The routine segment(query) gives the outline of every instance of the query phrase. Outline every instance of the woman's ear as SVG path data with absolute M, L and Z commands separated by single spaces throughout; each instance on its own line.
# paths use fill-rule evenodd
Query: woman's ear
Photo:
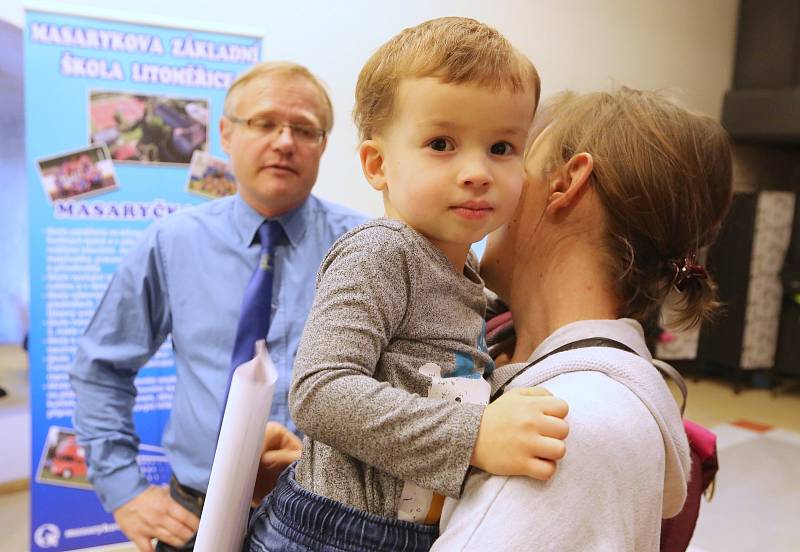
M 550 216 L 558 214 L 562 209 L 573 206 L 587 188 L 587 184 L 593 171 L 593 159 L 590 153 L 582 152 L 572 156 L 561 169 L 553 172 L 548 184 L 548 194 L 546 212 Z
M 363 172 L 370 185 L 377 191 L 383 191 L 386 187 L 386 179 L 383 156 L 380 143 L 376 140 L 366 140 L 359 146 L 359 155 L 361 162 Z

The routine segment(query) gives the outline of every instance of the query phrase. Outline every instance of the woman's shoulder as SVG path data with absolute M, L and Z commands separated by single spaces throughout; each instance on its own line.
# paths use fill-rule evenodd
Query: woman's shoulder
M 602 451 L 609 443 L 630 440 L 635 444 L 639 440 L 649 440 L 659 450 L 664 450 L 659 426 L 651 410 L 660 411 L 673 405 L 664 405 L 666 401 L 674 402 L 661 377 L 651 363 L 641 357 L 622 350 L 604 347 L 591 349 L 577 349 L 555 355 L 530 368 L 511 383 L 508 387 L 540 385 L 569 404 L 570 441 L 577 447 L 590 451 Z M 605 453 L 613 455 L 616 451 L 612 448 Z
M 606 348 L 574 350 L 553 356 L 535 367 L 548 372 L 549 377 L 529 379 L 528 385 L 542 385 L 569 404 L 570 414 L 567 419 L 573 436 L 577 433 L 573 447 L 584 447 L 591 455 L 603 450 L 621 466 L 628 465 L 635 470 L 641 463 L 627 461 L 625 454 L 645 453 L 651 460 L 651 465 L 658 458 L 664 493 L 664 513 L 674 515 L 679 511 L 684 499 L 690 468 L 689 447 L 678 405 L 661 375 L 649 360 L 621 350 Z M 617 448 L 608 448 L 604 440 L 612 440 Z
M 624 385 L 599 372 L 573 372 L 554 377 L 543 385 L 555 395 L 569 403 L 568 423 L 571 431 L 566 439 L 566 455 L 559 461 L 555 475 L 546 483 L 525 477 L 503 477 L 484 474 L 468 481 L 462 499 L 445 506 L 442 537 L 433 550 L 532 549 L 618 550 L 625 551 L 657 548 L 664 474 L 664 448 L 659 428 L 643 403 Z
M 612 455 L 618 452 L 614 449 L 622 442 L 630 440 L 635 443 L 642 442 L 652 442 L 659 450 L 663 450 L 662 437 L 653 415 L 645 404 L 628 386 L 601 372 L 585 371 L 576 371 L 555 376 L 541 385 L 547 389 L 554 395 L 566 401 L 569 406 L 568 422 L 570 426 L 569 445 L 571 449 L 576 446 L 591 451 L 598 451 L 610 447 L 607 453 Z
M 563 351 L 544 358 L 539 362 L 531 364 L 511 381 L 508 387 L 529 387 L 541 385 L 548 388 L 556 384 L 564 388 L 564 393 L 577 394 L 579 398 L 586 394 L 591 398 L 594 384 L 605 390 L 610 387 L 631 396 L 636 397 L 650 409 L 659 412 L 666 410 L 677 412 L 676 404 L 660 373 L 649 359 L 630 351 L 608 346 L 588 346 Z M 589 380 L 594 383 L 586 385 Z

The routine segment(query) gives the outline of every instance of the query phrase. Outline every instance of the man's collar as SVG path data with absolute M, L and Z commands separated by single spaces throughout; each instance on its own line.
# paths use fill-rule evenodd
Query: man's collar
M 237 193 L 234 197 L 234 223 L 237 228 L 241 242 L 248 246 L 252 244 L 258 229 L 265 218 L 254 209 Z
M 287 236 L 291 246 L 298 246 L 305 233 L 307 228 L 313 221 L 313 200 L 310 194 L 300 206 L 292 210 L 277 217 Z
M 260 214 L 237 193 L 235 197 L 234 220 L 242 242 L 249 246 L 253 243 L 258 229 L 267 218 Z M 291 246 L 297 246 L 304 235 L 308 224 L 312 216 L 312 200 L 310 195 L 300 206 L 275 218 L 279 221 L 288 238 Z

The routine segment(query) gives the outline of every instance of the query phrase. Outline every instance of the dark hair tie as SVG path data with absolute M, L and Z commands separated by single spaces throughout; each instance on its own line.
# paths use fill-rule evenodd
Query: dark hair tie
M 695 254 L 691 253 L 681 259 L 670 262 L 673 272 L 673 278 L 672 283 L 676 290 L 682 293 L 686 288 L 688 282 L 692 280 L 704 280 L 709 277 L 704 265 L 695 263 Z

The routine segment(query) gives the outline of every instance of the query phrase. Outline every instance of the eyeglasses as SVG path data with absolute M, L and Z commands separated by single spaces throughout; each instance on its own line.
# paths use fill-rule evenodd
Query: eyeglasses
M 251 130 L 271 139 L 277 138 L 286 126 L 291 130 L 293 137 L 299 142 L 309 145 L 317 145 L 321 143 L 326 135 L 326 131 L 311 125 L 295 124 L 280 121 L 270 117 L 258 116 L 247 119 L 244 119 L 229 115 L 224 116 L 234 123 L 246 125 Z

